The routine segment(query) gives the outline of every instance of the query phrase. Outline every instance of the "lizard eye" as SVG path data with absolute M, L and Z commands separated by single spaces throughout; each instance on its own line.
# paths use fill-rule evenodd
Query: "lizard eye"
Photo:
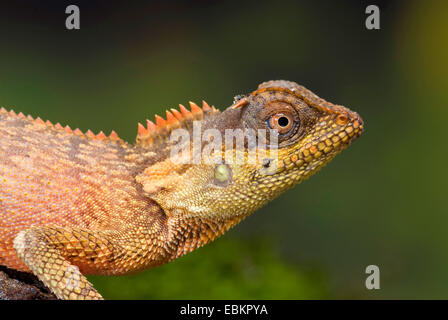
M 285 134 L 289 132 L 293 128 L 294 124 L 294 120 L 292 116 L 286 113 L 277 113 L 268 118 L 267 122 L 270 128 L 276 130 L 281 134 Z

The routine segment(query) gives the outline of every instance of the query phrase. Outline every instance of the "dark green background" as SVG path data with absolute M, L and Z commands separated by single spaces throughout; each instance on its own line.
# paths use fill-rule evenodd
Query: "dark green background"
M 137 123 L 178 104 L 205 99 L 221 109 L 231 104 L 234 95 L 251 91 L 261 82 L 272 79 L 295 80 L 330 101 L 347 106 L 363 115 L 366 130 L 363 136 L 319 173 L 257 212 L 217 241 L 172 263 L 137 275 L 121 277 L 89 277 L 106 298 L 247 298 L 363 298 L 448 298 L 447 184 L 448 54 L 448 2 L 442 1 L 340 1 L 174 2 L 123 2 L 118 4 L 107 1 L 10 1 L 0 3 L 0 105 L 84 130 L 109 132 L 114 128 L 125 140 L 134 141 Z M 81 31 L 65 30 L 66 4 L 79 4 L 81 11 Z M 365 288 L 365 267 L 371 264 L 379 265 L 381 272 L 381 289 L 370 291 Z M 368 31 L 365 26 L 367 4 L 379 4 L 381 11 L 381 30 Z

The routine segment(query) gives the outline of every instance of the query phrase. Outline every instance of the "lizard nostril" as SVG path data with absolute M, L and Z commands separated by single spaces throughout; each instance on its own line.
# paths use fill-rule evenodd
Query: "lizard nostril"
M 341 114 L 337 116 L 336 120 L 337 124 L 342 125 L 343 125 L 347 124 L 348 120 L 348 117 L 345 115 L 343 114 Z

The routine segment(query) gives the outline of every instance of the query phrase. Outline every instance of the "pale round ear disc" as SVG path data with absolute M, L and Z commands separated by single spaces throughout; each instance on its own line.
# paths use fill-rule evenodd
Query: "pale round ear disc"
M 225 184 L 231 181 L 231 169 L 225 164 L 219 164 L 215 167 L 215 171 L 214 175 L 215 181 L 219 183 L 220 184 Z

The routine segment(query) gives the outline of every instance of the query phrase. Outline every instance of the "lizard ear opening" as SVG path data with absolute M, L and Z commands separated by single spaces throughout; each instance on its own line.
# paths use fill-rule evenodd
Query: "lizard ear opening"
M 228 165 L 224 164 L 219 164 L 215 167 L 214 178 L 214 183 L 217 185 L 221 186 L 225 186 L 229 184 L 231 182 L 232 178 L 231 168 Z

